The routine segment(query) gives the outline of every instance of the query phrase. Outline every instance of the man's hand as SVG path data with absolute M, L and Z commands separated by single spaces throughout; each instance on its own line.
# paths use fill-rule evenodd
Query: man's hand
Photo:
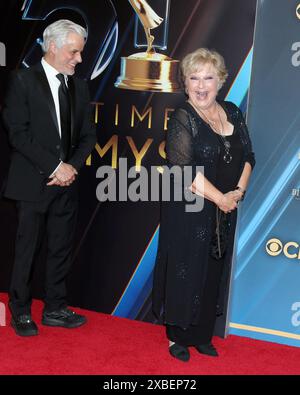
M 56 176 L 52 176 L 51 179 L 51 181 L 47 183 L 47 186 L 57 185 L 58 186 L 65 187 L 71 185 L 73 181 L 62 182 L 58 180 Z
M 61 164 L 55 173 L 51 176 L 51 181 L 46 185 L 50 186 L 53 185 L 64 186 L 68 186 L 72 184 L 72 183 L 75 179 L 78 174 L 77 170 L 71 165 L 66 163 L 61 163 Z
M 66 163 L 62 163 L 54 174 L 54 175 L 59 181 L 64 182 L 74 181 L 75 179 L 75 177 L 78 173 L 76 169 L 71 165 Z

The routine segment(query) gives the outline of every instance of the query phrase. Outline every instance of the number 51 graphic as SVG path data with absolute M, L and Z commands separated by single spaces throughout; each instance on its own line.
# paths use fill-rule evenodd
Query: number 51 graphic
M 88 40 L 85 49 L 85 54 L 87 61 L 80 65 L 81 77 L 92 80 L 96 78 L 105 70 L 112 60 L 118 43 L 119 33 L 119 27 L 116 9 L 112 0 L 91 0 L 87 1 L 77 0 L 50 0 L 42 3 L 38 0 L 26 0 L 22 8 L 23 13 L 22 17 L 23 21 L 32 20 L 48 21 L 48 23 L 43 23 L 37 28 L 36 39 L 24 58 L 22 62 L 26 68 L 36 63 L 41 58 L 41 52 L 42 30 L 50 23 L 54 20 L 55 15 L 69 10 L 76 13 L 82 20 L 88 32 Z M 168 24 L 171 0 L 148 0 L 149 5 L 155 9 L 157 13 L 163 17 L 164 21 L 156 32 L 156 40 L 154 46 L 163 50 L 167 49 L 167 42 Z M 136 15 L 135 23 L 134 46 L 139 48 L 146 46 L 144 34 L 141 26 Z M 117 1 L 125 1 L 123 0 L 114 0 Z

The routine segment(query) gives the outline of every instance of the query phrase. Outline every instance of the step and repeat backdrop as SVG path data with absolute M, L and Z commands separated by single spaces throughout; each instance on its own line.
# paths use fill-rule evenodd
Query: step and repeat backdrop
M 252 72 L 248 103 L 248 115 L 247 119 L 255 149 L 257 164 L 252 180 L 252 184 L 240 216 L 239 236 L 237 240 L 233 293 L 230 322 L 230 333 L 298 346 L 300 345 L 300 290 L 299 286 L 300 272 L 300 234 L 299 230 L 300 204 L 299 176 L 300 172 L 300 122 L 299 99 L 300 73 L 300 1 L 262 0 L 257 3 L 257 12 L 253 54 Z
M 217 333 L 224 336 L 227 323 L 230 333 L 298 345 L 300 321 L 300 299 L 298 282 L 300 277 L 298 220 L 299 216 L 299 135 L 298 97 L 300 73 L 300 2 L 276 0 L 147 0 L 146 4 L 163 19 L 162 23 L 151 31 L 154 38 L 153 44 L 162 62 L 165 55 L 173 59 L 174 67 L 188 53 L 200 47 L 216 49 L 224 56 L 229 72 L 229 77 L 220 94 L 221 99 L 226 98 L 236 103 L 245 113 L 248 107 L 248 122 L 257 158 L 257 165 L 240 214 L 231 285 L 232 295 L 229 314 L 218 319 Z M 57 19 L 65 18 L 81 24 L 88 29 L 88 39 L 77 74 L 89 82 L 98 142 L 82 172 L 80 191 L 80 211 L 72 269 L 68 282 L 70 304 L 123 317 L 155 322 L 151 312 L 151 287 L 159 230 L 159 201 L 129 200 L 127 196 L 121 194 L 113 201 L 102 202 L 98 200 L 100 179 L 96 177 L 97 168 L 106 165 L 113 169 L 117 181 L 121 176 L 119 160 L 126 160 L 127 169 L 133 166 L 137 169 L 163 165 L 165 156 L 164 143 L 170 114 L 177 105 L 184 100 L 184 95 L 172 79 L 164 81 L 163 88 L 149 84 L 139 85 L 133 78 L 142 71 L 134 68 L 129 55 L 146 51 L 147 37 L 138 17 L 135 1 L 119 0 L 14 0 L 0 3 L 0 105 L 2 102 L 10 70 L 31 66 L 40 60 L 42 33 L 46 26 Z M 0 272 L 0 291 L 7 291 L 13 260 L 13 251 L 16 226 L 16 216 L 13 203 L 2 199 L 0 203 L 0 231 L 1 249 Z M 4 179 L 9 163 L 9 148 L 4 130 L 0 125 L 0 184 Z M 34 280 L 35 297 L 42 298 L 43 263 L 45 254 L 44 244 L 37 262 Z M 136 180 L 127 179 L 128 187 Z M 252 67 L 249 102 L 247 102 Z

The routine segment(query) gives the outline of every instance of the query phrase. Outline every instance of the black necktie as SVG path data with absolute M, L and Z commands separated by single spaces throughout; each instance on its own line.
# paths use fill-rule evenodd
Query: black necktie
M 56 76 L 61 83 L 58 90 L 59 101 L 60 111 L 61 136 L 61 147 L 60 158 L 63 162 L 68 160 L 68 154 L 70 149 L 71 131 L 71 111 L 70 98 L 68 89 L 66 85 L 65 78 L 63 74 L 57 74 Z

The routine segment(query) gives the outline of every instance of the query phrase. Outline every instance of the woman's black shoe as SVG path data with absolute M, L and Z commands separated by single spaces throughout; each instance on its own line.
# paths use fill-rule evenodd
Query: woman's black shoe
M 210 343 L 208 344 L 207 344 L 195 346 L 196 350 L 200 353 L 205 354 L 211 356 L 217 357 L 218 355 L 218 353 L 216 349 L 213 345 L 214 344 Z
M 169 347 L 169 351 L 172 356 L 180 360 L 185 362 L 189 361 L 190 357 L 190 354 L 188 348 L 184 347 L 175 343 L 173 345 Z

